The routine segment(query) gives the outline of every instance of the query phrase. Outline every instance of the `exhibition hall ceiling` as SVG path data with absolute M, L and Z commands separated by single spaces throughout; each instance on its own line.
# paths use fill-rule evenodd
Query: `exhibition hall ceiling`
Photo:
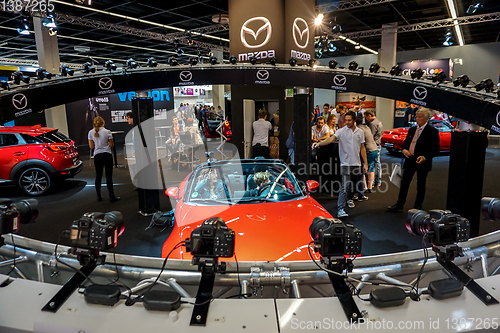
M 164 63 L 174 54 L 181 63 L 189 61 L 189 55 L 206 54 L 209 47 L 229 50 L 229 32 L 227 25 L 221 26 L 214 22 L 220 18 L 223 23 L 228 14 L 228 0 L 190 0 L 176 1 L 154 0 L 148 1 L 92 0 L 92 6 L 85 5 L 89 0 L 51 0 L 57 17 L 61 18 L 58 23 L 58 40 L 61 63 L 83 63 L 91 57 L 101 63 L 110 58 L 123 64 L 129 57 L 144 63 L 151 56 Z M 323 26 L 316 31 L 316 37 L 330 31 L 330 21 L 339 24 L 345 34 L 378 29 L 385 24 L 396 23 L 399 27 L 451 18 L 446 0 L 412 0 L 408 1 L 374 0 L 355 0 L 335 1 L 317 0 L 317 9 L 324 12 Z M 35 35 L 22 36 L 16 30 L 20 20 L 20 13 L 0 11 L 0 58 L 37 60 Z M 451 30 L 455 45 L 459 45 L 454 28 L 443 27 L 408 32 L 398 33 L 397 40 L 398 51 L 443 47 L 447 30 Z M 461 25 L 465 45 L 500 41 L 500 20 Z M 500 0 L 453 0 L 456 4 L 459 18 L 500 12 Z M 335 40 L 335 52 L 326 51 L 322 57 L 329 58 L 368 53 L 342 40 Z M 370 49 L 380 49 L 381 35 L 353 39 Z M 467 8 L 477 3 L 481 4 L 474 13 Z M 184 53 L 181 57 L 175 55 L 179 46 Z M 196 33 L 201 32 L 216 38 L 209 38 Z M 229 52 L 224 52 L 224 58 L 229 58 Z M 30 18 L 31 28 L 33 32 L 33 24 Z M 190 38 L 187 32 L 192 31 Z

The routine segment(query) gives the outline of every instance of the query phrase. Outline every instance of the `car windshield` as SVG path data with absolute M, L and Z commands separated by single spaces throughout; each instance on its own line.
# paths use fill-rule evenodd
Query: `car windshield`
M 56 130 L 54 130 L 37 136 L 37 138 L 41 140 L 46 143 L 67 143 L 71 142 L 71 139 L 70 139 L 63 134 Z
M 186 189 L 185 201 L 194 204 L 239 204 L 265 202 L 278 202 L 290 200 L 303 196 L 304 194 L 294 176 L 286 166 L 278 163 L 262 162 L 258 163 L 226 164 L 199 167 L 189 179 Z
M 453 127 L 449 124 L 447 122 L 441 121 L 434 121 L 436 122 L 431 122 L 431 125 L 441 132 L 445 132 L 452 131 Z

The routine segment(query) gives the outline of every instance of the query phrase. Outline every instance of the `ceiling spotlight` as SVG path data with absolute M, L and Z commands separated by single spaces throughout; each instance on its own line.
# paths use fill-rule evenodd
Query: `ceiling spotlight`
M 58 28 L 56 27 L 54 28 L 48 28 L 48 32 L 49 36 L 56 36 L 58 31 Z
M 468 14 L 472 14 L 476 13 L 477 10 L 480 9 L 484 8 L 483 2 L 485 1 L 483 0 L 479 0 L 481 1 L 473 1 L 473 2 L 468 8 L 466 12 Z
M 218 63 L 218 59 L 214 56 L 212 55 L 209 60 L 209 62 L 213 65 L 219 64 Z
M 46 70 L 40 67 L 36 71 L 36 77 L 38 80 L 42 80 L 46 78 L 47 79 L 51 79 L 52 77 L 52 73 L 47 72 Z
M 194 56 L 190 58 L 189 62 L 191 66 L 193 66 L 197 65 L 198 61 L 198 57 Z
M 21 82 L 21 81 L 27 84 L 31 83 L 30 82 L 30 78 L 27 76 L 22 73 L 24 72 L 19 71 L 15 71 L 11 76 L 11 77 L 15 84 L 19 85 Z
M 327 42 L 327 48 L 329 52 L 334 52 L 338 49 L 337 48 L 334 44 L 334 42 L 330 40 L 330 41 Z
M 111 71 L 115 71 L 117 68 L 116 64 L 111 60 L 107 60 L 104 64 L 104 66 L 106 69 L 107 70 L 111 72 Z
M 308 63 L 310 67 L 314 67 L 313 68 L 317 66 L 315 66 L 317 62 L 317 61 L 313 59 L 310 59 Z
M 454 80 L 453 81 L 453 85 L 456 87 L 460 86 L 459 85 L 464 88 L 468 87 L 467 86 L 470 82 L 470 80 L 468 76 L 464 74 L 465 75 L 460 75 L 459 77 Z
M 445 46 L 449 46 L 453 45 L 454 41 L 453 36 L 451 30 L 447 30 L 445 34 L 444 39 L 443 45 Z
M 336 17 L 335 16 L 334 20 L 330 21 L 330 27 L 333 33 L 339 33 L 343 30 L 342 29 L 341 25 L 337 23 Z
M 339 63 L 335 60 L 333 59 L 329 61 L 329 68 L 334 69 L 335 69 L 338 64 Z
M 323 49 L 321 48 L 317 49 L 315 51 L 315 57 L 316 59 L 320 59 L 322 57 L 323 53 Z
M 89 62 L 87 62 L 83 64 L 83 72 L 87 74 L 91 73 L 95 73 L 96 72 L 96 68 Z M 128 64 L 128 61 L 127 62 Z
M 7 81 L 2 81 L 4 80 L 0 81 L 0 88 L 4 89 L 5 90 L 10 90 L 10 87 Z
M 177 66 L 178 64 L 178 63 L 175 57 L 174 58 L 173 56 L 169 58 L 168 61 L 169 65 L 172 66 Z
M 175 51 L 177 55 L 177 56 L 181 57 L 184 53 L 184 50 L 180 48 L 178 43 L 176 42 L 175 41 L 174 47 Z
M 348 69 L 352 71 L 355 71 L 358 67 L 358 63 L 355 61 L 351 61 L 349 64 Z
M 494 84 L 492 80 L 488 78 L 489 79 L 484 79 L 479 83 L 475 86 L 476 91 L 481 91 L 483 88 L 487 93 L 489 92 L 493 92 L 494 88 Z
M 31 35 L 29 23 L 27 18 L 26 17 L 22 17 L 19 23 L 19 27 L 17 28 L 17 32 L 22 35 Z
M 291 66 L 295 66 L 297 64 L 297 60 L 295 58 L 291 58 L 289 59 L 289 63 Z
M 324 15 L 321 13 L 319 13 L 317 17 L 315 19 L 315 25 L 319 26 L 320 25 L 322 24 L 322 19 L 323 21 Z
M 400 66 L 398 65 L 396 65 L 392 67 L 390 71 L 390 75 L 395 76 L 400 76 L 402 72 L 402 70 Z
M 277 62 L 277 58 L 275 57 L 273 57 L 269 59 L 269 63 L 273 66 L 275 66 Z
M 139 66 L 138 64 L 133 58 L 129 58 L 126 62 L 126 67 L 129 69 L 135 69 Z
M 64 77 L 68 75 L 71 76 L 73 76 L 74 72 L 75 71 L 67 66 L 69 65 L 64 64 L 60 66 L 59 70 L 61 74 L 61 76 L 65 76 Z
M 231 57 L 230 55 L 229 62 L 234 65 L 237 63 L 237 59 L 233 54 Z
M 53 14 L 49 14 L 49 15 L 43 18 L 42 21 L 42 25 L 47 28 L 56 28 L 57 26 L 56 22 Z
M 253 56 L 249 58 L 251 64 L 254 65 L 257 63 L 257 59 Z
M 411 78 L 414 79 L 421 79 L 424 73 L 424 72 L 420 67 L 415 69 L 410 73 Z
M 372 63 L 369 68 L 370 73 L 377 73 L 380 69 L 380 65 L 377 63 Z
M 440 71 L 432 76 L 432 80 L 435 84 L 436 82 L 441 83 L 445 81 L 447 76 L 446 75 L 443 71 Z
M 360 43 L 356 43 L 355 45 L 355 49 L 360 49 L 361 48 Z
M 147 63 L 148 67 L 152 67 L 153 68 L 158 66 L 158 62 L 156 61 L 154 57 L 150 57 L 147 61 Z

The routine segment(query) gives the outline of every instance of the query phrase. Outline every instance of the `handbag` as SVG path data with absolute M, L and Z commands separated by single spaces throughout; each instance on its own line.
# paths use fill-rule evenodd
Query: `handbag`
M 392 173 L 390 177 L 390 181 L 399 188 L 401 186 L 402 178 L 403 173 L 402 166 L 404 159 L 403 159 L 401 163 L 398 163 L 394 165 Z

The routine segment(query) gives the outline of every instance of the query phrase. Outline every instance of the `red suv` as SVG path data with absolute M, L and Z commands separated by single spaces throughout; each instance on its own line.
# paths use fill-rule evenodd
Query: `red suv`
M 82 164 L 74 142 L 56 129 L 36 125 L 32 127 L 26 126 L 0 127 L 0 183 L 16 183 L 22 191 L 31 196 L 40 195 L 48 191 L 52 184 L 58 179 L 73 177 L 82 170 Z

